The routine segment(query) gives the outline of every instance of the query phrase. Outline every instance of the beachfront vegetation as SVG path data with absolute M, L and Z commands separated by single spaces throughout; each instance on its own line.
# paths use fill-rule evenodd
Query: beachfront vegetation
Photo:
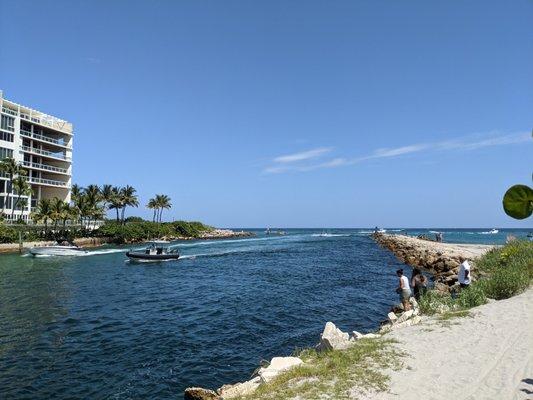
M 357 397 L 355 391 L 382 391 L 387 389 L 389 377 L 383 372 L 389 368 L 399 368 L 401 353 L 393 346 L 394 342 L 390 340 L 380 339 L 361 339 L 353 346 L 345 350 L 337 350 L 320 353 L 312 349 L 304 350 L 297 355 L 303 360 L 303 364 L 277 376 L 273 381 L 262 385 L 251 395 L 239 398 L 243 400 L 269 400 L 273 399 L 282 400 L 294 399 L 311 400 L 323 398 L 328 399 L 349 399 Z
M 421 297 L 419 304 L 422 312 L 429 315 L 437 313 L 451 312 L 469 309 L 486 303 L 488 299 L 506 299 L 521 293 L 527 289 L 533 280 L 533 242 L 515 240 L 502 247 L 493 249 L 476 261 L 476 267 L 473 273 L 478 275 L 479 279 L 472 283 L 469 287 L 462 290 L 456 295 L 446 294 L 431 290 Z
M 115 243 L 121 243 L 139 242 L 159 238 L 175 239 L 176 238 L 195 238 L 200 237 L 202 233 L 211 231 L 213 228 L 198 222 L 177 221 L 165 223 L 161 223 L 146 221 L 135 221 L 123 223 L 114 221 L 105 221 L 107 222 L 94 232 L 96 236 L 112 238 Z

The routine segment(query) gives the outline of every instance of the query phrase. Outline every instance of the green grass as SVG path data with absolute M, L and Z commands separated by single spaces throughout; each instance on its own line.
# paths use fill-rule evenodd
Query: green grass
M 399 368 L 401 354 L 393 345 L 394 341 L 382 339 L 362 339 L 349 349 L 319 353 L 311 349 L 302 351 L 298 356 L 306 363 L 278 376 L 270 383 L 261 385 L 253 394 L 239 399 L 244 400 L 287 400 L 296 398 L 300 400 L 331 399 L 349 399 L 352 388 L 380 391 L 388 389 L 388 376 L 382 371 L 388 368 Z
M 419 303 L 422 312 L 427 315 L 451 313 L 456 313 L 462 310 L 466 310 L 486 303 L 488 298 L 499 300 L 509 298 L 525 291 L 530 285 L 533 279 L 533 242 L 525 241 L 514 241 L 504 246 L 492 250 L 476 261 L 476 268 L 474 274 L 480 278 L 467 288 L 461 290 L 455 299 L 449 294 L 443 294 L 433 290 L 427 292 L 421 299 Z

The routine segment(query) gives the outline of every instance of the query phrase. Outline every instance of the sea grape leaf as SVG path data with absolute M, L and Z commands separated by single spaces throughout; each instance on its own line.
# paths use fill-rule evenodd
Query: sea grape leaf
M 503 206 L 505 213 L 516 219 L 524 219 L 529 217 L 533 212 L 533 189 L 525 185 L 515 185 L 508 189 L 503 198 Z

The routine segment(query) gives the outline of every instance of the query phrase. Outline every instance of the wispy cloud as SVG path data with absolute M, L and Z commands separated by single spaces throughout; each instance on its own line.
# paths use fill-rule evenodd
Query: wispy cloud
M 320 147 L 322 148 L 317 148 L 302 152 L 280 156 L 273 159 L 273 163 L 281 163 L 283 164 L 288 163 L 292 163 L 300 161 L 308 160 L 317 158 L 326 153 L 330 152 L 333 149 L 331 148 Z
M 471 135 L 447 141 L 414 144 L 392 148 L 380 148 L 375 150 L 369 154 L 353 158 L 335 158 L 321 162 L 316 162 L 312 165 L 304 162 L 314 160 L 319 157 L 332 151 L 332 148 L 319 148 L 303 152 L 277 157 L 272 160 L 274 164 L 264 169 L 263 172 L 269 174 L 274 174 L 292 171 L 305 172 L 319 169 L 334 168 L 352 165 L 375 159 L 396 157 L 426 151 L 470 151 L 487 147 L 517 144 L 531 141 L 531 133 L 522 132 L 503 135 L 490 134 L 480 135 Z

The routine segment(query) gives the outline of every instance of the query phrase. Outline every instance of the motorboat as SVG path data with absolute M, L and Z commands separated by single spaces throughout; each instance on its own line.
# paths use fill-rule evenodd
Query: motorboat
M 54 245 L 50 246 L 34 247 L 29 249 L 30 254 L 34 256 L 79 256 L 84 255 L 89 252 L 77 246 L 71 242 L 64 240 L 60 240 Z
M 148 242 L 148 246 L 146 248 L 135 250 L 131 250 L 126 253 L 126 255 L 129 259 L 133 261 L 144 262 L 151 262 L 164 261 L 175 260 L 179 259 L 180 255 L 177 249 L 170 249 L 170 242 L 161 240 L 159 241 L 154 241 Z
M 495 234 L 499 233 L 499 230 L 494 228 L 490 230 L 489 233 L 490 234 Z

